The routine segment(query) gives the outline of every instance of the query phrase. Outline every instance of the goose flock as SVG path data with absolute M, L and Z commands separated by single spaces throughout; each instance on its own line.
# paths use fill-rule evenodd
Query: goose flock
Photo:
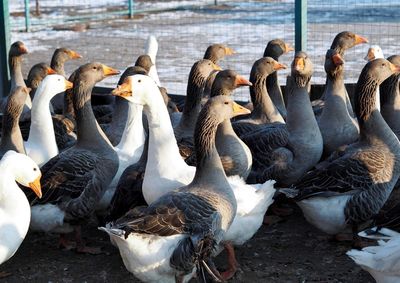
M 25 82 L 22 74 L 22 60 L 29 49 L 21 42 L 12 43 L 9 54 L 11 88 L 0 102 L 2 116 L 0 150 L 0 264 L 11 258 L 18 249 L 29 230 L 59 234 L 59 247 L 89 254 L 101 253 L 101 247 L 87 246 L 82 239 L 82 227 L 97 228 L 109 235 L 111 243 L 118 249 L 126 269 L 143 282 L 187 282 L 194 278 L 200 282 L 224 282 L 234 277 L 239 265 L 234 249 L 250 240 L 262 225 L 269 223 L 267 212 L 290 217 L 287 204 L 296 203 L 310 224 L 339 240 L 350 240 L 354 248 L 346 254 L 381 283 L 400 282 L 400 142 L 400 85 L 400 56 L 393 55 L 385 59 L 380 46 L 372 45 L 365 56 L 366 64 L 360 73 L 354 92 L 350 94 L 345 86 L 345 51 L 369 41 L 364 37 L 347 31 L 337 34 L 325 56 L 326 86 L 320 99 L 310 101 L 313 64 L 306 52 L 296 51 L 290 67 L 278 62 L 280 56 L 295 50 L 279 38 L 268 42 L 262 57 L 254 61 L 248 79 L 231 69 L 221 69 L 219 61 L 236 53 L 223 44 L 213 44 L 207 48 L 203 58 L 194 62 L 188 77 L 187 92 L 183 106 L 172 101 L 157 74 L 156 61 L 158 42 L 154 36 L 149 37 L 143 54 L 123 72 L 116 87 L 110 94 L 112 104 L 96 105 L 91 103 L 93 87 L 107 77 L 119 75 L 120 71 L 98 62 L 84 63 L 67 78 L 63 66 L 69 60 L 83 58 L 76 52 L 66 48 L 56 49 L 49 65 L 41 62 L 32 67 Z M 241 105 L 233 101 L 232 96 L 236 88 L 248 87 L 251 103 Z M 213 259 L 224 249 L 226 253 L 227 269 L 221 272 Z M 283 92 L 278 82 L 279 72 L 284 69 L 291 69 Z

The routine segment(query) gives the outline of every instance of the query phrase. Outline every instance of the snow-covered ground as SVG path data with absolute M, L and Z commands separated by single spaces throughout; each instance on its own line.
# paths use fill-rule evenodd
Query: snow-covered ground
M 53 49 L 61 46 L 70 47 L 84 55 L 84 59 L 66 64 L 70 72 L 80 64 L 89 61 L 100 61 L 122 70 L 134 63 L 136 57 L 142 53 L 145 40 L 151 34 L 155 35 L 159 40 L 158 68 L 161 81 L 171 93 L 185 94 L 187 77 L 192 64 L 202 57 L 207 46 L 213 43 L 223 43 L 233 48 L 237 53 L 221 62 L 222 68 L 230 68 L 247 77 L 253 62 L 261 57 L 268 41 L 275 38 L 281 38 L 294 45 L 294 1 L 266 1 L 254 0 L 252 1 L 218 1 L 226 4 L 216 8 L 210 7 L 205 9 L 145 14 L 132 20 L 116 20 L 92 24 L 86 31 L 82 32 L 46 30 L 29 33 L 12 33 L 12 40 L 23 40 L 31 52 L 26 61 L 26 73 L 29 66 L 37 62 L 50 60 Z M 337 6 L 312 5 L 316 0 L 309 0 L 310 9 L 309 14 L 308 53 L 313 60 L 315 68 L 313 83 L 323 83 L 325 79 L 323 64 L 325 53 L 336 33 L 348 29 L 369 38 L 371 44 L 379 44 L 387 56 L 398 52 L 400 45 L 399 23 L 387 22 L 385 13 L 389 13 L 387 6 L 369 8 L 365 22 L 359 14 L 357 20 L 351 19 L 346 24 L 335 20 L 333 16 Z M 369 45 L 362 45 L 349 50 L 346 55 L 346 81 L 355 82 L 365 62 L 364 58 Z M 141 5 L 161 5 L 170 6 L 182 1 L 135 1 Z M 360 1 L 350 1 L 346 11 L 349 17 L 359 10 Z M 293 57 L 293 53 L 282 56 L 281 61 L 289 66 Z M 237 98 L 248 99 L 248 89 L 237 91 Z M 111 78 L 101 84 L 108 86 L 114 86 L 118 78 Z M 280 77 L 281 83 L 285 83 L 285 77 L 290 71 L 283 70 Z M 120 3 L 125 1 L 103 0 L 98 3 Z M 395 7 L 400 8 L 400 0 L 391 0 Z M 89 1 L 79 1 L 80 5 L 88 5 Z M 375 22 L 370 22 L 375 12 L 377 16 Z M 62 1 L 40 0 L 43 2 L 58 2 Z M 317 15 L 324 15 L 325 19 L 321 20 Z M 183 1 L 186 4 L 194 1 Z M 19 0 L 12 0 L 17 2 L 23 2 Z M 70 3 L 76 1 L 63 1 Z

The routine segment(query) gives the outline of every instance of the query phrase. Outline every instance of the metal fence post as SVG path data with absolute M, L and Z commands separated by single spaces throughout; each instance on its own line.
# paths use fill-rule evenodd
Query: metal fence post
M 130 18 L 132 19 L 133 17 L 134 12 L 133 5 L 133 0 L 128 0 L 129 17 Z
M 29 0 L 25 0 L 25 22 L 26 32 L 29 32 L 30 26 L 30 15 Z
M 10 44 L 9 8 L 8 9 L 9 1 L 7 0 L 2 0 L 2 3 L 0 5 L 0 38 L 5 39 L 0 41 L 0 97 L 8 95 L 9 81 L 8 58 L 8 52 Z
M 218 1 L 216 0 L 214 0 L 214 5 L 217 6 L 218 5 Z
M 307 0 L 295 0 L 295 47 L 296 51 L 306 51 L 307 49 Z

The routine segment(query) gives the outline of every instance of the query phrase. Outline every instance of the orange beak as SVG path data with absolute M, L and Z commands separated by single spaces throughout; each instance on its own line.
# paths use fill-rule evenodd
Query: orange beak
M 70 50 L 69 54 L 72 60 L 73 59 L 78 59 L 83 57 L 78 53 L 74 51 Z
M 117 86 L 111 93 L 113 95 L 123 97 L 127 97 L 132 96 L 132 89 L 131 80 L 128 78 L 126 78 L 123 83 L 123 84 Z
M 217 71 L 221 71 L 222 69 L 219 65 L 212 63 L 212 65 L 213 69 Z
M 236 53 L 234 50 L 228 47 L 225 47 L 225 54 L 228 55 L 232 55 Z
M 235 115 L 236 116 L 248 114 L 252 113 L 251 112 L 250 110 L 240 105 L 235 102 L 233 102 L 233 111 Z
M 19 46 L 19 52 L 22 54 L 27 54 L 28 52 L 28 51 L 25 45 L 23 44 Z
M 399 73 L 400 71 L 400 66 L 399 65 L 395 65 L 391 63 L 390 64 L 390 69 L 395 73 Z
M 119 73 L 121 72 L 117 70 L 107 66 L 103 64 L 102 63 L 103 73 L 106 77 L 109 76 L 121 74 Z
M 29 183 L 29 185 L 28 185 L 36 195 L 40 198 L 42 197 L 42 194 L 40 181 L 41 175 L 37 177 L 33 182 Z
M 58 73 L 54 70 L 55 69 L 50 68 L 47 68 L 47 75 L 56 74 Z
M 287 67 L 287 66 L 276 61 L 274 64 L 273 69 L 276 70 L 286 69 Z
M 73 83 L 67 80 L 65 80 L 65 89 L 67 90 L 72 88 L 73 87 Z
M 240 86 L 252 86 L 252 83 L 243 77 L 244 76 L 237 75 L 235 79 L 235 85 L 239 87 Z
M 293 65 L 294 69 L 298 71 L 303 70 L 304 70 L 305 66 L 305 63 L 304 58 L 298 58 L 298 57 L 294 59 Z
M 336 53 L 338 54 L 336 54 L 332 56 L 332 60 L 336 67 L 337 66 L 344 64 L 344 60 L 343 59 L 340 55 L 341 54 Z
M 364 43 L 368 43 L 368 39 L 359 35 L 356 34 L 355 37 L 355 45 L 361 44 Z
M 294 51 L 294 48 L 289 45 L 285 43 L 285 53 L 292 51 Z

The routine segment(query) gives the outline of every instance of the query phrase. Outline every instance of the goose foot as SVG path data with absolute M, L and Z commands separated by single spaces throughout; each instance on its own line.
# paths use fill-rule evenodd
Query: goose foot
M 68 239 L 66 234 L 60 234 L 59 239 L 59 241 L 58 245 L 59 249 L 68 250 L 72 250 L 76 248 L 76 243 L 71 241 Z
M 0 274 L 0 278 L 4 278 L 8 277 L 12 275 L 12 273 L 4 271 L 1 271 Z
M 87 244 L 83 241 L 81 233 L 81 228 L 82 227 L 78 226 L 74 228 L 75 232 L 76 246 L 76 252 L 78 253 L 82 253 L 87 254 L 96 255 L 104 253 L 104 252 L 101 247 L 89 247 L 85 245 Z
M 228 269 L 225 271 L 220 273 L 224 281 L 226 281 L 232 278 L 235 274 L 237 270 L 239 265 L 236 259 L 234 248 L 232 244 L 230 243 L 225 243 L 224 246 L 227 252 L 228 264 Z

